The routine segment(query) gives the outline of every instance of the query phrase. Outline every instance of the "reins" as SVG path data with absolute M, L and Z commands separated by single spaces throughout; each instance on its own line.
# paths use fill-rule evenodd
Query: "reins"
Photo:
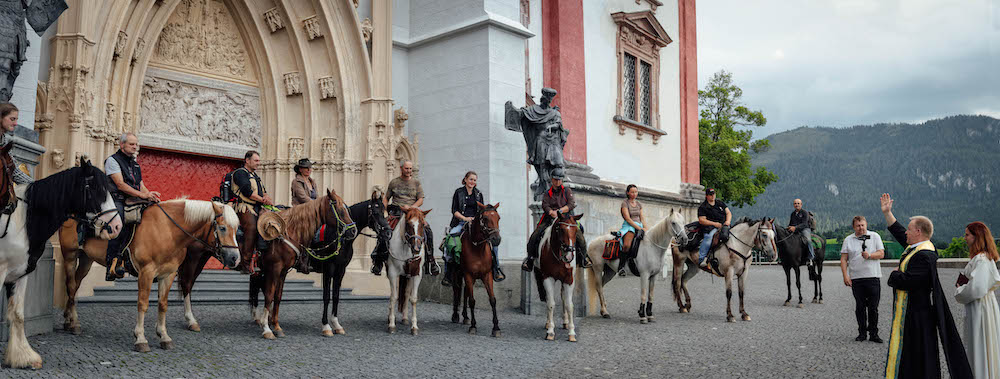
M 225 213 L 215 213 L 213 208 L 214 216 L 212 220 L 212 227 L 216 236 L 216 243 L 214 247 L 205 241 L 201 239 L 184 229 L 180 224 L 176 222 L 170 214 L 162 207 L 160 203 L 155 203 L 154 205 L 159 208 L 170 221 L 180 230 L 186 235 L 207 247 L 209 247 L 213 253 L 217 254 L 221 248 L 231 248 L 238 249 L 238 246 L 224 245 L 222 243 L 218 228 L 218 217 L 222 216 Z
M 315 249 L 305 246 L 304 248 L 308 255 L 314 259 L 321 261 L 325 261 L 331 258 L 339 255 L 343 246 L 343 238 L 347 231 L 356 227 L 356 222 L 347 223 L 342 220 L 334 205 L 334 200 L 330 200 L 331 209 L 337 221 L 340 230 L 336 238 L 336 240 Z M 316 254 L 317 251 L 321 252 L 330 248 L 335 242 L 338 246 L 331 254 L 321 257 Z

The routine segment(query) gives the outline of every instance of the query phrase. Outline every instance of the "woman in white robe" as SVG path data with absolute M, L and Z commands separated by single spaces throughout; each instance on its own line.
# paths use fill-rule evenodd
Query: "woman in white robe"
M 960 303 L 965 305 L 966 317 L 964 325 L 964 338 L 967 354 L 976 378 L 1000 378 L 1000 310 L 994 291 L 1000 288 L 1000 274 L 996 266 L 998 255 L 993 237 L 986 225 L 980 222 L 973 222 L 965 229 L 965 238 L 970 250 L 971 259 L 959 276 L 955 298 Z

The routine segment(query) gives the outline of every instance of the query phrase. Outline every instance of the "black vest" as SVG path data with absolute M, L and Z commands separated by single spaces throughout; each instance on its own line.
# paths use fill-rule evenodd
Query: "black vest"
M 127 185 L 138 191 L 141 187 L 142 178 L 140 166 L 134 158 L 119 150 L 111 156 L 120 166 L 123 180 Z M 112 195 L 118 198 L 124 198 L 125 196 L 116 186 L 112 186 Z

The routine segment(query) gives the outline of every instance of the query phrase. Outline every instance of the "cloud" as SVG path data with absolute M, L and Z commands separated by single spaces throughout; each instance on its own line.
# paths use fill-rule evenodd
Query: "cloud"
M 768 119 L 768 125 L 754 133 L 758 137 L 801 126 L 846 126 L 884 122 L 912 122 L 956 114 L 1000 115 L 1000 75 L 995 68 L 1000 66 L 1000 0 L 970 0 L 946 5 L 939 1 L 919 0 L 888 2 L 861 0 L 840 0 L 820 2 L 788 2 L 773 0 L 750 2 L 700 2 L 698 10 L 699 83 L 702 87 L 715 72 L 724 69 L 733 73 L 735 82 L 744 90 L 744 101 L 750 108 L 761 110 Z

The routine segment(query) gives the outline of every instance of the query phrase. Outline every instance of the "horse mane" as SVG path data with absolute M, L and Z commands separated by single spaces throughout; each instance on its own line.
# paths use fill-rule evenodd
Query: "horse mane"
M 30 245 L 35 246 L 36 242 L 48 240 L 62 224 L 65 220 L 68 212 L 73 211 L 74 196 L 67 196 L 67 192 L 72 189 L 81 190 L 81 179 L 89 174 L 95 176 L 92 192 L 101 196 L 99 202 L 103 202 L 110 185 L 109 181 L 102 171 L 94 166 L 82 167 L 73 167 L 38 180 L 28 185 L 23 197 L 28 209 L 26 213 L 26 227 Z
M 668 216 L 652 226 L 647 232 L 647 239 L 653 241 L 663 241 L 664 236 L 666 235 L 668 240 L 673 237 L 669 233 L 669 226 L 671 223 L 671 216 Z
M 299 243 L 304 243 L 311 240 L 316 230 L 320 227 L 323 222 L 321 215 L 323 208 L 331 200 L 327 194 L 312 200 L 292 207 L 279 213 L 279 216 L 285 220 L 286 224 L 286 234 L 291 237 L 295 238 Z
M 182 198 L 163 202 L 166 203 L 176 203 L 183 202 L 184 208 L 184 217 L 186 222 L 192 224 L 210 222 L 215 218 L 215 214 L 214 204 L 223 208 L 223 220 L 229 226 L 235 228 L 239 226 L 239 219 L 232 207 L 221 203 L 201 200 L 193 200 Z
M 372 201 L 370 199 L 355 204 L 348 207 L 347 208 L 352 220 L 355 221 L 359 230 L 370 225 L 367 225 L 368 221 L 367 209 Z
M 731 225 L 730 229 L 734 228 L 739 225 L 745 223 L 752 227 L 754 225 L 764 220 L 755 220 L 751 219 L 748 217 L 744 216 Z

